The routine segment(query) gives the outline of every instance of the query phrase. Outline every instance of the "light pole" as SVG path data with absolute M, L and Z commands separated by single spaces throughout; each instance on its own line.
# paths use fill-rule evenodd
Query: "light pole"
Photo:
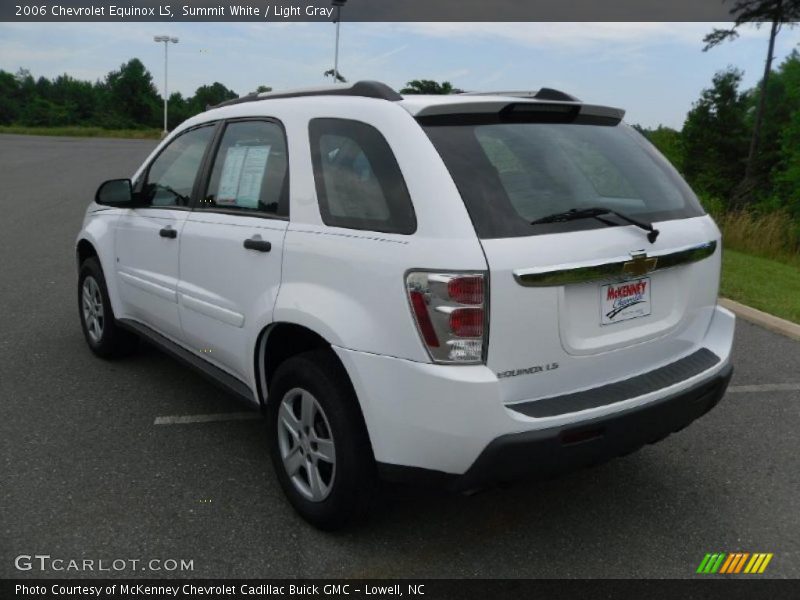
M 341 10 L 347 0 L 332 0 L 332 4 L 336 9 L 336 15 L 335 19 L 336 27 L 335 55 L 334 60 L 334 82 L 340 81 L 340 77 L 338 69 L 339 47 L 341 14 Z
M 166 137 L 168 130 L 167 122 L 168 100 L 168 46 L 170 42 L 176 44 L 180 41 L 177 37 L 172 37 L 163 35 L 161 36 L 154 36 L 154 41 L 158 43 L 164 42 L 164 61 L 165 65 L 164 72 L 164 127 L 162 136 Z

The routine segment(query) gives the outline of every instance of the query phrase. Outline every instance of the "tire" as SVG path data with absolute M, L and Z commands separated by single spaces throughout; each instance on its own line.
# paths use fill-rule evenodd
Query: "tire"
M 377 480 L 375 463 L 365 424 L 355 393 L 345 371 L 330 349 L 307 352 L 290 358 L 280 365 L 272 378 L 267 405 L 267 423 L 271 457 L 279 482 L 290 503 L 303 518 L 319 529 L 334 530 L 363 518 L 367 513 Z
M 90 257 L 82 263 L 79 272 L 78 291 L 78 307 L 82 330 L 88 346 L 95 355 L 107 359 L 125 356 L 133 352 L 139 343 L 136 335 L 120 327 L 115 318 L 110 302 L 102 269 L 96 257 Z

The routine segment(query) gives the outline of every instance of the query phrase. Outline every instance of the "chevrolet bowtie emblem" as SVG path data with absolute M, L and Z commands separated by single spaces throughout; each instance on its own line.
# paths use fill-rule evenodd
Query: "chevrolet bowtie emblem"
M 632 260 L 624 263 L 622 270 L 624 275 L 635 277 L 639 277 L 653 271 L 656 267 L 658 261 L 657 257 L 649 257 L 648 259 L 646 252 L 631 252 Z

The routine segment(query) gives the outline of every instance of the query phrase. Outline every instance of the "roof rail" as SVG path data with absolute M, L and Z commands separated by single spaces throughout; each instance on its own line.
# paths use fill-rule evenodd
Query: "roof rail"
M 348 86 L 339 85 L 272 92 L 257 93 L 253 92 L 245 96 L 223 102 L 212 107 L 217 108 L 243 103 L 263 100 L 315 96 L 355 96 L 373 98 L 394 101 L 402 100 L 402 96 L 386 84 L 375 81 L 360 81 Z
M 492 95 L 526 98 L 531 98 L 541 100 L 579 102 L 579 99 L 567 93 L 551 88 L 544 87 L 538 90 L 532 91 L 501 91 L 479 92 L 465 92 L 460 95 L 472 95 L 477 96 Z

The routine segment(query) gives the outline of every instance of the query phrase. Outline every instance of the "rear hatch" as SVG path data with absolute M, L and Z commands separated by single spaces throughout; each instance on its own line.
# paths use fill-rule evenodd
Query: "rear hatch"
M 506 403 L 548 397 L 600 386 L 654 370 L 698 350 L 710 322 L 717 295 L 720 269 L 719 232 L 679 174 L 640 134 L 621 122 L 622 111 L 567 103 L 508 102 L 502 109 L 483 113 L 422 115 L 418 118 L 450 170 L 480 238 L 490 271 L 488 366 L 501 378 Z M 567 213 L 597 209 L 594 216 Z M 651 224 L 658 234 L 646 230 Z

